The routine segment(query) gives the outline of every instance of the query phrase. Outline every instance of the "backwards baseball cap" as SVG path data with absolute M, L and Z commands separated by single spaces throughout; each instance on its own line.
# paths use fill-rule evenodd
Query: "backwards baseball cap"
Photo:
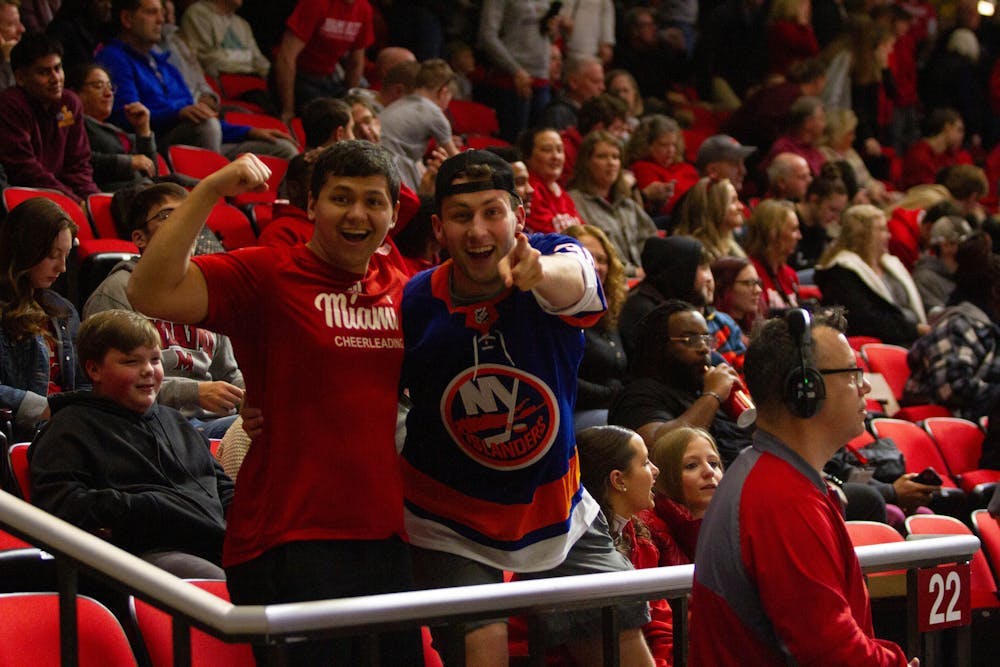
M 435 185 L 435 209 L 440 212 L 443 200 L 450 195 L 498 189 L 517 196 L 512 168 L 508 162 L 491 152 L 482 150 L 469 150 L 448 158 L 441 165 L 436 176 Z M 467 178 L 469 169 L 478 166 L 488 167 L 489 176 L 482 178 L 475 175 L 473 180 L 454 184 L 454 180 Z
M 931 227 L 929 244 L 933 246 L 937 246 L 947 242 L 959 243 L 972 236 L 972 228 L 966 220 L 957 216 L 944 216 L 935 221 Z
M 696 160 L 696 165 L 700 170 L 706 165 L 713 162 L 727 160 L 742 160 L 756 151 L 757 147 L 743 145 L 730 135 L 718 134 L 705 139 L 699 148 Z

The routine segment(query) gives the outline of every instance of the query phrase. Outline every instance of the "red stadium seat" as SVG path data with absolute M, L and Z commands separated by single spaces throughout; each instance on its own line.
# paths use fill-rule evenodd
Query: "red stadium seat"
M 233 111 L 225 113 L 225 120 L 230 123 L 236 125 L 243 125 L 263 129 L 276 129 L 282 131 L 291 135 L 289 127 L 279 119 L 265 114 L 238 112 Z
M 26 501 L 30 502 L 30 492 L 31 488 L 29 466 L 27 454 L 30 443 L 25 442 L 21 443 L 16 443 L 10 446 L 7 453 L 9 466 L 18 484 L 22 499 Z
M 222 90 L 227 98 L 238 98 L 245 93 L 256 90 L 267 91 L 267 81 L 262 77 L 248 74 L 220 73 L 218 80 Z
M 60 641 L 59 602 L 57 593 L 13 593 L 0 596 L 0 647 L 0 667 L 21 667 L 25 665 L 58 665 L 60 661 Z M 133 666 L 137 664 L 124 631 L 115 616 L 103 605 L 89 597 L 76 596 L 78 626 L 79 662 L 80 667 L 104 667 Z
M 232 201 L 236 206 L 247 207 L 260 203 L 272 203 L 276 200 L 279 188 L 288 169 L 289 161 L 282 158 L 265 155 L 256 156 L 270 169 L 271 174 L 267 181 L 268 189 L 263 192 L 247 192 L 233 198 Z
M 164 176 L 173 173 L 171 168 L 169 164 L 162 154 L 158 153 L 156 154 L 157 170 L 157 174 L 160 176 Z
M 942 479 L 942 492 L 962 494 L 961 490 L 949 474 L 949 468 L 931 437 L 915 423 L 899 419 L 880 418 L 872 420 L 873 430 L 879 438 L 891 438 L 904 456 L 906 472 L 918 473 L 928 467 L 932 467 Z
M 924 420 L 924 428 L 937 445 L 952 475 L 967 494 L 977 493 L 981 495 L 990 487 L 1000 482 L 1000 470 L 980 469 L 979 464 L 985 433 L 973 422 L 959 418 L 949 417 L 935 417 Z
M 972 609 L 1000 608 L 1000 600 L 997 593 L 997 585 L 982 549 L 973 554 L 971 562 L 970 593 Z M 929 514 L 918 514 L 906 518 L 906 529 L 912 535 L 971 535 L 972 531 L 959 520 L 949 516 Z
M 907 349 L 899 346 L 880 343 L 862 345 L 861 351 L 867 365 L 873 373 L 881 374 L 890 388 L 896 400 L 901 402 L 905 384 L 910 375 L 910 371 L 906 361 Z M 904 406 L 892 416 L 912 422 L 920 421 L 929 417 L 938 417 L 951 416 L 951 412 L 947 408 L 937 405 Z
M 846 525 L 853 547 L 900 542 L 904 542 L 904 538 L 893 528 L 885 523 L 870 521 L 847 521 Z M 870 593 L 872 597 L 892 597 L 905 595 L 906 586 L 905 579 L 900 575 L 905 575 L 906 570 L 895 570 L 886 572 L 867 575 Z
M 446 112 L 450 119 L 453 134 L 460 135 L 472 134 L 477 135 L 496 135 L 499 131 L 499 124 L 496 112 L 490 107 L 480 103 L 472 101 L 453 99 L 450 103 Z
M 988 514 L 988 510 L 980 509 L 971 513 L 972 524 L 982 543 L 982 548 L 986 555 L 991 567 L 995 581 L 1000 582 L 1000 522 Z
M 207 149 L 194 146 L 175 144 L 168 147 L 168 154 L 175 173 L 198 179 L 204 178 L 227 165 L 229 161 L 226 157 Z
M 86 210 L 99 239 L 115 239 L 119 237 L 114 222 L 111 209 L 113 194 L 109 193 L 98 193 L 89 195 L 86 201 Z
M 247 216 L 238 208 L 224 202 L 219 202 L 213 208 L 206 221 L 209 228 L 219 237 L 223 247 L 227 250 L 233 250 L 243 247 L 257 245 L 257 238 Z
M 147 649 L 152 667 L 169 667 L 174 664 L 172 639 L 173 621 L 169 615 L 147 603 L 132 597 L 130 601 L 130 608 L 133 620 Z M 220 665 L 231 667 L 253 667 L 255 663 L 250 644 L 237 644 L 225 642 L 196 629 L 192 629 L 190 634 L 192 667 L 206 667 Z M 193 585 L 228 601 L 229 597 L 225 581 L 217 580 L 187 580 Z
M 5 210 L 9 212 L 15 207 L 22 202 L 35 197 L 46 197 L 60 206 L 79 228 L 77 235 L 80 240 L 89 240 L 95 238 L 94 231 L 81 206 L 71 198 L 60 191 L 43 188 L 36 188 L 20 186 L 11 186 L 3 189 L 3 202 Z

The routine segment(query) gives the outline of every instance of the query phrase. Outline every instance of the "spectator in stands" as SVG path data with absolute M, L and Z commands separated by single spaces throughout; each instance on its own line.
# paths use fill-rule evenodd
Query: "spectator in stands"
M 722 408 L 740 379 L 737 371 L 727 363 L 712 365 L 712 352 L 716 346 L 716 337 L 711 334 L 700 308 L 682 301 L 672 299 L 651 310 L 642 320 L 634 357 L 630 357 L 631 377 L 609 411 L 609 423 L 621 425 L 636 431 L 650 447 L 661 437 L 679 426 L 698 426 L 712 433 L 726 462 L 731 462 L 742 448 L 750 444 L 750 431 L 738 426 Z
M 950 194 L 952 204 L 956 207 L 958 214 L 966 218 L 973 227 L 980 228 L 989 216 L 980 201 L 989 193 L 989 183 L 983 168 L 970 164 L 957 164 L 946 168 L 939 172 L 937 182 L 945 186 Z
M 615 248 L 605 233 L 599 228 L 589 225 L 568 227 L 564 232 L 575 238 L 591 253 L 607 303 L 607 310 L 604 315 L 594 326 L 584 329 L 585 347 L 577 379 L 577 399 L 574 418 L 575 430 L 607 423 L 607 413 L 614 399 L 622 389 L 628 364 L 618 327 L 618 320 L 625 300 L 627 288 L 624 267 Z
M 77 227 L 63 210 L 50 200 L 39 197 L 21 203 L 9 212 L 0 231 L 0 406 L 11 409 L 15 441 L 31 440 L 38 424 L 50 418 L 50 410 L 47 398 L 49 394 L 76 389 L 87 383 L 79 373 L 75 348 L 79 317 L 71 303 L 51 289 L 54 282 L 66 269 L 66 260 L 71 250 Z
M 745 252 L 736 240 L 735 233 L 744 226 L 744 208 L 739 199 L 736 187 L 727 179 L 718 180 L 706 177 L 699 180 L 687 193 L 681 206 L 676 234 L 691 236 L 698 239 L 713 260 L 726 256 L 745 257 Z
M 909 273 L 897 257 L 888 253 L 889 234 L 884 213 L 872 205 L 851 206 L 842 214 L 840 236 L 824 253 L 816 267 L 815 280 L 822 292 L 824 304 L 844 306 L 847 310 L 849 335 L 875 336 L 884 342 L 908 346 L 919 336 L 929 332 L 922 301 Z
M 187 144 L 199 146 L 232 157 L 245 152 L 263 153 L 289 159 L 298 152 L 289 134 L 279 130 L 254 128 L 231 124 L 219 120 L 217 111 L 203 102 L 194 100 L 179 71 L 167 61 L 168 54 L 153 48 L 160 42 L 164 20 L 160 0 L 113 0 L 114 17 L 119 23 L 119 36 L 98 53 L 98 60 L 106 69 L 118 88 L 111 120 L 120 126 L 126 123 L 124 106 L 136 101 L 142 102 L 150 111 L 152 127 L 162 145 Z
M 614 66 L 628 71 L 635 77 L 643 97 L 659 99 L 663 98 L 673 77 L 685 71 L 687 55 L 683 44 L 672 44 L 661 38 L 658 28 L 654 9 L 646 6 L 633 6 L 625 13 L 623 31 L 624 39 L 616 45 Z
M 308 207 L 309 187 L 315 155 L 307 153 L 296 156 L 290 161 L 283 183 L 284 190 L 287 197 L 287 203 L 275 203 L 271 220 L 261 232 L 258 241 L 260 246 L 289 247 L 309 242 L 314 232 L 314 224 L 307 211 Z
M 515 147 L 494 146 L 487 149 L 508 162 L 511 166 L 514 177 L 515 188 L 525 210 L 526 216 L 530 214 L 534 190 L 530 182 L 530 177 L 528 169 L 519 150 Z
M 637 185 L 641 192 L 647 212 L 654 216 L 669 216 L 679 200 L 698 180 L 698 171 L 684 160 L 683 139 L 680 128 L 675 120 L 667 116 L 657 114 L 643 118 L 639 126 L 630 138 L 626 150 L 626 161 L 635 176 Z
M 658 557 L 656 566 L 672 566 L 693 563 L 702 520 L 723 475 L 722 459 L 716 441 L 709 432 L 699 427 L 681 426 L 666 433 L 656 440 L 650 452 L 650 459 L 662 474 L 654 485 L 654 506 L 639 513 L 640 519 L 648 529 Z
M 913 269 L 912 276 L 931 321 L 935 320 L 938 312 L 948 305 L 950 297 L 955 288 L 955 273 L 958 267 L 957 254 L 960 244 L 972 236 L 972 229 L 966 220 L 957 216 L 943 216 L 934 221 L 931 226 L 927 252 L 918 259 Z
M 100 46 L 114 34 L 111 25 L 111 0 L 63 0 L 53 19 L 45 30 L 47 34 L 59 40 L 63 47 L 65 61 L 75 67 L 92 61 Z
M 691 618 L 691 662 L 716 665 L 803 663 L 904 665 L 906 660 L 900 647 L 874 637 L 869 598 L 854 549 L 842 519 L 840 503 L 831 495 L 822 475 L 823 464 L 845 443 L 863 432 L 864 398 L 870 389 L 843 334 L 822 320 L 810 331 L 806 312 L 797 310 L 791 315 L 796 320 L 775 319 L 766 323 L 752 339 L 746 362 L 747 383 L 757 405 L 757 427 L 752 446 L 728 467 L 703 521 L 699 541 L 712 547 L 700 549 L 696 555 Z M 824 381 L 827 398 L 815 409 L 801 383 Z
M 314 98 L 323 96 L 340 97 L 349 89 L 358 86 L 363 74 L 365 60 L 364 51 L 374 42 L 373 11 L 367 0 L 332 0 L 304 0 L 297 3 L 286 24 L 286 30 L 275 55 L 274 82 L 281 109 L 281 119 L 287 123 L 305 103 Z M 336 67 L 343 58 L 346 62 L 342 81 L 336 77 Z
M 964 122 L 958 112 L 950 108 L 941 108 L 933 111 L 925 117 L 923 125 L 923 137 L 911 146 L 904 156 L 900 181 L 901 188 L 906 189 L 921 184 L 934 183 L 939 172 L 946 167 L 971 162 L 969 155 L 961 150 L 964 137 Z
M 794 202 L 801 201 L 806 195 L 808 186 L 813 178 L 808 162 L 800 155 L 793 153 L 778 153 L 767 168 L 768 190 L 767 196 L 771 198 L 788 200 Z
M 380 89 L 374 91 L 362 88 L 352 88 L 347 95 L 362 94 L 368 97 L 377 115 L 394 102 L 412 93 L 415 87 L 417 75 L 420 69 L 420 63 L 412 60 L 405 60 L 394 65 L 386 72 Z
M 634 567 L 638 569 L 659 566 L 657 550 L 650 538 L 649 530 L 637 515 L 648 510 L 652 505 L 653 495 L 652 490 L 660 472 L 650 459 L 645 443 L 634 431 L 616 426 L 599 426 L 579 431 L 578 446 L 582 485 L 598 503 L 616 541 L 618 551 L 628 557 Z M 651 622 L 643 626 L 643 634 L 657 665 L 673 665 L 673 634 L 672 611 L 665 599 L 650 601 Z
M 741 107 L 736 110 L 724 124 L 723 129 L 743 143 L 764 147 L 769 147 L 785 129 L 789 110 L 794 102 L 802 96 L 819 96 L 826 85 L 826 64 L 821 58 L 811 58 L 792 65 L 787 75 L 787 79 L 777 83 L 767 83 L 751 92 Z M 741 60 L 745 54 L 740 53 L 736 56 Z M 731 49 L 727 40 L 725 50 Z
M 926 114 L 939 109 L 953 109 L 958 112 L 969 135 L 970 145 L 976 145 L 981 142 L 989 121 L 989 108 L 980 60 L 980 55 L 983 49 L 975 32 L 967 27 L 959 27 L 942 37 L 944 48 L 939 48 L 928 60 L 921 72 L 919 83 L 920 95 Z
M 425 169 L 422 159 L 432 138 L 448 157 L 459 151 L 453 141 L 451 125 L 444 112 L 452 98 L 452 84 L 455 74 L 443 59 L 432 59 L 421 63 L 413 93 L 396 101 L 384 109 L 379 115 L 381 126 L 381 144 L 397 157 L 397 165 L 404 183 L 415 190 L 419 189 Z
M 742 191 L 744 179 L 747 173 L 745 160 L 758 149 L 754 146 L 745 146 L 729 135 L 719 134 L 711 136 L 704 140 L 698 150 L 696 161 L 696 166 L 701 177 L 706 177 L 713 180 L 727 179 L 731 183 L 738 193 Z
M 795 62 L 815 57 L 819 54 L 819 46 L 811 22 L 811 0 L 776 0 L 771 6 L 766 29 L 766 46 L 769 62 L 769 76 L 784 76 Z
M 621 151 L 622 147 L 620 140 L 610 133 L 596 129 L 588 134 L 582 144 L 579 157 L 580 161 L 571 181 L 569 193 L 581 218 L 590 226 L 598 227 L 608 236 L 624 264 L 626 276 L 641 277 L 641 252 L 645 240 L 657 233 L 656 225 L 633 197 L 622 167 Z
M 339 99 L 327 97 L 319 97 L 310 101 L 303 107 L 300 118 L 305 136 L 305 148 L 309 150 L 328 146 L 339 141 L 354 139 L 354 133 L 355 125 L 352 110 L 345 101 Z M 372 143 L 378 143 L 376 136 Z
M 128 132 L 108 122 L 113 108 L 116 89 L 105 69 L 94 63 L 88 63 L 70 71 L 67 85 L 81 98 L 85 126 L 91 149 L 91 160 L 94 180 L 103 191 L 111 192 L 127 186 L 133 185 L 157 175 L 156 141 L 150 126 L 150 112 L 141 102 L 133 102 L 124 108 L 125 115 L 134 132 Z
M 15 81 L 10 62 L 11 51 L 21 38 L 25 31 L 25 26 L 20 22 L 19 5 L 19 0 L 1 0 L 0 5 L 0 91 L 15 85 Z
M 201 66 L 194 52 L 183 37 L 177 24 L 173 0 L 162 0 L 164 22 L 161 28 L 161 38 L 156 48 L 167 54 L 167 61 L 180 72 L 193 100 L 208 107 L 212 111 L 219 112 L 221 108 L 221 97 L 209 83 L 207 75 Z
M 74 93 L 65 89 L 60 44 L 43 34 L 28 34 L 21 39 L 11 52 L 11 62 L 17 85 L 0 93 L 0 158 L 11 185 L 50 188 L 58 190 L 78 202 L 97 190 L 90 161 L 90 147 L 84 127 L 81 101 Z
M 561 131 L 578 124 L 578 114 L 583 103 L 603 93 L 605 89 L 604 70 L 600 60 L 592 56 L 574 56 L 566 59 L 563 72 L 563 88 L 545 109 L 542 118 L 542 123 Z
M 584 348 L 580 327 L 594 325 L 606 308 L 592 260 L 574 240 L 561 236 L 523 234 L 524 217 L 508 163 L 487 151 L 468 151 L 448 159 L 437 173 L 434 232 L 452 260 L 411 280 L 405 290 L 402 311 L 406 345 L 401 386 L 408 389 L 412 402 L 402 454 L 407 507 L 406 526 L 413 549 L 415 573 L 421 586 L 434 587 L 502 581 L 504 569 L 528 578 L 630 569 L 616 551 L 598 505 L 578 484 L 572 414 L 576 373 Z M 434 629 L 435 643 L 448 665 L 457 664 L 455 652 L 465 645 L 466 665 L 506 663 L 507 637 L 505 618 Z M 550 645 L 567 645 L 573 655 L 590 656 L 598 641 L 599 615 L 590 610 L 542 617 L 542 634 Z M 653 665 L 639 628 L 650 620 L 645 604 L 620 605 L 620 653 L 627 664 Z M 491 401 L 467 401 L 474 392 Z M 530 423 L 538 438 L 523 430 Z
M 376 144 L 381 142 L 381 125 L 374 104 L 367 95 L 351 91 L 345 99 L 350 108 L 354 127 L 353 131 L 357 138 L 366 140 Z
M 566 54 L 571 58 L 579 55 L 596 57 L 606 66 L 610 63 L 614 54 L 616 18 L 614 3 L 610 0 L 586 0 L 588 1 L 563 5 L 561 13 L 569 19 L 568 23 L 564 20 L 564 38 Z
M 560 232 L 569 226 L 575 224 L 584 224 L 577 211 L 574 201 L 558 182 L 565 166 L 565 156 L 562 140 L 558 132 L 551 128 L 535 128 L 522 134 L 519 147 L 529 171 L 529 182 L 533 190 L 532 205 L 525 222 L 526 229 L 533 232 Z
M 928 334 L 917 339 L 906 358 L 911 372 L 904 390 L 904 401 L 908 403 L 933 403 L 946 406 L 961 417 L 975 421 L 988 414 L 1000 396 L 1000 299 L 1000 257 L 992 252 L 988 237 L 977 235 L 964 242 L 958 251 L 955 277 L 956 287 L 949 304 L 936 321 Z
M 803 96 L 796 100 L 789 110 L 787 119 L 788 131 L 777 138 L 771 146 L 765 165 L 783 153 L 790 153 L 801 156 L 808 163 L 812 177 L 818 176 L 826 158 L 819 149 L 819 145 L 823 138 L 826 124 L 826 115 L 822 100 L 817 97 Z
M 790 266 L 797 271 L 804 271 L 813 268 L 827 246 L 838 235 L 840 215 L 848 206 L 848 196 L 847 189 L 836 166 L 831 164 L 825 164 L 819 175 L 809 183 L 805 197 L 794 205 L 799 222 L 799 231 L 801 238 L 788 259 Z
M 159 335 L 164 382 L 157 396 L 157 402 L 180 411 L 193 426 L 210 438 L 221 438 L 235 418 L 237 410 L 244 400 L 244 383 L 228 338 L 203 328 L 184 325 L 161 319 L 151 319 Z M 162 224 L 187 196 L 186 189 L 172 183 L 160 183 L 140 191 L 132 198 L 126 217 L 126 225 L 130 232 L 130 237 L 142 254 Z M 126 293 L 127 284 L 137 261 L 130 259 L 118 263 L 88 298 L 83 310 L 84 319 L 107 310 L 134 310 Z
M 900 200 L 890 207 L 886 207 L 889 218 L 888 225 L 890 233 L 889 251 L 903 262 L 904 266 L 910 271 L 926 246 L 929 235 L 930 225 L 941 215 L 959 215 L 960 211 L 951 200 L 949 190 L 942 185 L 932 184 L 923 184 L 909 189 Z M 928 211 L 934 212 L 928 220 Z
M 542 112 L 549 103 L 551 95 L 549 72 L 551 53 L 549 36 L 558 30 L 561 19 L 547 14 L 545 3 L 526 3 L 515 0 L 483 0 L 478 29 L 478 46 L 484 53 L 488 67 L 484 84 L 480 93 L 482 100 L 497 111 L 501 137 L 511 143 L 517 141 L 520 133 L 530 125 L 540 121 Z M 548 17 L 546 26 L 540 23 Z
M 756 267 L 749 259 L 740 257 L 723 257 L 713 262 L 711 267 L 715 285 L 713 305 L 717 310 L 727 314 L 736 322 L 743 334 L 744 343 L 748 343 L 748 337 L 756 321 L 767 315 L 763 308 L 763 282 L 759 277 Z
M 854 203 L 870 203 L 881 206 L 891 201 L 891 196 L 883 183 L 872 176 L 862 158 L 853 147 L 855 141 L 858 122 L 857 115 L 849 109 L 832 109 L 827 112 L 827 123 L 825 133 L 825 142 L 820 148 L 828 163 L 839 162 L 846 162 L 853 171 L 858 188 L 863 191 L 868 201 L 857 201 Z
M 195 431 L 179 413 L 156 403 L 163 376 L 158 335 L 153 325 L 141 314 L 113 309 L 94 316 L 82 325 L 78 345 L 80 361 L 93 385 L 93 391 L 75 392 L 52 398 L 53 417 L 29 449 L 32 503 L 79 528 L 97 533 L 115 545 L 181 578 L 225 578 L 220 567 L 226 512 L 233 496 L 233 483 L 212 456 L 205 436 Z
M 769 315 L 799 306 L 798 295 L 799 281 L 796 272 L 788 264 L 788 259 L 802 237 L 799 227 L 799 221 L 792 203 L 784 200 L 766 199 L 758 204 L 749 221 L 744 242 L 746 251 L 762 282 L 764 313 Z
M 638 127 L 640 118 L 644 112 L 644 106 L 642 96 L 635 78 L 627 70 L 611 70 L 606 76 L 606 89 L 607 93 L 623 100 L 627 106 L 626 127 L 629 134 Z
M 235 12 L 243 5 L 243 0 L 199 0 L 186 8 L 181 21 L 181 33 L 193 50 L 205 72 L 214 77 L 222 73 L 251 74 L 265 78 L 270 70 L 270 62 L 260 51 L 249 23 Z
M 620 98 L 603 93 L 584 102 L 580 109 L 576 124 L 559 133 L 563 141 L 565 161 L 560 185 L 567 186 L 574 174 L 578 153 L 584 137 L 590 133 L 599 130 L 608 132 L 622 142 L 628 137 L 627 120 L 627 107 Z
M 394 439 L 402 341 L 398 312 L 405 276 L 377 251 L 395 220 L 399 179 L 389 152 L 368 142 L 346 140 L 326 149 L 315 163 L 310 189 L 309 212 L 316 220 L 311 242 L 287 249 L 255 248 L 191 259 L 187 251 L 217 198 L 265 188 L 269 170 L 253 155 L 245 155 L 201 181 L 156 234 L 133 272 L 127 295 L 135 307 L 151 316 L 198 324 L 229 335 L 246 380 L 248 400 L 264 410 L 263 432 L 256 438 L 240 470 L 243 481 L 228 515 L 224 563 L 232 600 L 238 604 L 267 604 L 399 591 L 410 587 L 410 565 L 403 535 L 403 502 Z M 298 665 L 361 661 L 358 642 L 347 638 L 290 645 L 291 663 Z M 379 644 L 382 659 L 393 664 L 416 664 L 421 655 L 418 632 L 384 634 Z M 315 377 L 357 378 L 320 392 L 301 392 L 304 367 Z M 357 328 L 358 316 L 379 322 L 379 327 Z M 337 466 L 317 466 L 318 461 L 335 461 Z M 364 510 L 352 499 L 367 498 Z

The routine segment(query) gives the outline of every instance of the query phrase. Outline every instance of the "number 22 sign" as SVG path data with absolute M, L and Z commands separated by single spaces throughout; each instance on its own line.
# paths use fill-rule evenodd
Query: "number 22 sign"
M 953 564 L 917 570 L 917 584 L 919 631 L 924 632 L 933 631 L 955 626 L 968 625 L 971 621 L 970 608 L 971 608 L 969 587 L 970 577 L 970 564 Z

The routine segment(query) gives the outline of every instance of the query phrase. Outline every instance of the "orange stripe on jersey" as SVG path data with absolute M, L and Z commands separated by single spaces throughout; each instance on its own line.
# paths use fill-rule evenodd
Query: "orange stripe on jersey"
M 536 530 L 567 521 L 570 515 L 572 499 L 579 487 L 578 457 L 574 451 L 567 473 L 559 479 L 540 486 L 536 491 L 531 504 L 502 504 L 468 496 L 426 475 L 401 458 L 404 484 L 404 497 L 410 502 L 438 517 L 459 523 L 499 541 L 515 541 Z

